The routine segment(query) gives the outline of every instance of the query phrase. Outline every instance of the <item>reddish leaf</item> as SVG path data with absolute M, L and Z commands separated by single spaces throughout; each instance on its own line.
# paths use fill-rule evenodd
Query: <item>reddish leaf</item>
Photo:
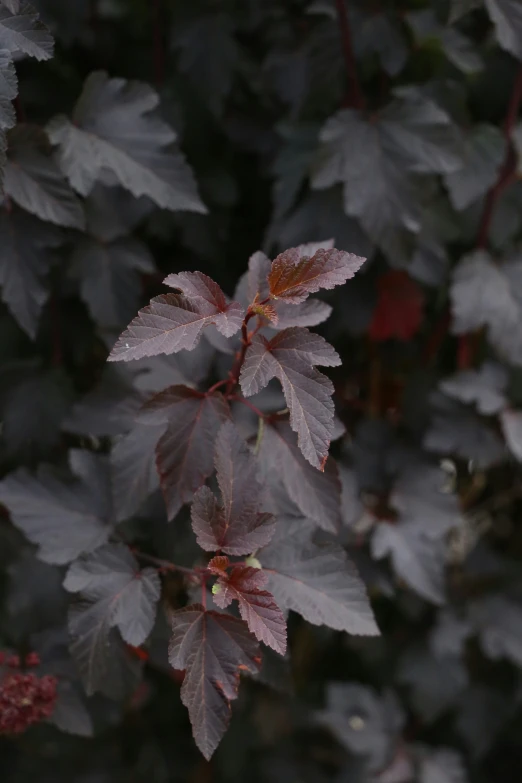
M 234 566 L 230 574 L 225 574 L 219 578 L 217 583 L 222 590 L 214 594 L 214 602 L 221 608 L 225 608 L 234 600 L 238 600 L 240 615 L 247 623 L 250 630 L 259 641 L 263 642 L 281 654 L 285 654 L 287 641 L 286 636 L 286 624 L 285 619 L 272 594 L 262 588 L 266 585 L 267 578 L 261 569 L 238 565 Z
M 304 254 L 300 248 L 292 248 L 282 253 L 273 261 L 268 279 L 271 299 L 283 299 L 287 302 L 297 304 L 304 301 L 310 293 L 314 293 L 322 289 L 331 289 L 338 285 L 343 284 L 357 272 L 364 262 L 364 258 L 337 249 L 319 249 L 310 257 Z
M 230 562 L 228 556 L 214 556 L 209 562 L 207 566 L 208 570 L 214 574 L 220 576 L 226 573 L 227 568 L 230 566 Z
M 252 637 L 243 621 L 227 615 L 205 610 L 202 605 L 196 604 L 177 611 L 173 617 L 173 634 L 169 648 L 169 661 L 174 668 L 187 670 L 181 690 L 181 700 L 188 709 L 196 744 L 207 760 L 211 757 L 227 728 L 230 717 L 230 701 L 237 698 L 240 670 L 256 673 L 260 668 L 261 661 L 257 642 Z
M 247 351 L 240 378 L 242 391 L 247 396 L 257 393 L 275 376 L 280 380 L 290 412 L 290 425 L 298 435 L 298 444 L 304 456 L 313 466 L 323 470 L 328 453 L 333 427 L 334 406 L 332 398 L 334 386 L 327 377 L 315 369 L 312 365 L 336 366 L 340 364 L 340 358 L 333 348 L 321 337 L 304 328 L 294 327 L 282 331 L 269 341 L 261 335 L 256 336 Z
M 241 305 L 235 302 L 228 304 L 220 287 L 208 277 L 198 272 L 186 272 L 175 275 L 170 275 L 165 279 L 166 283 L 181 290 L 184 294 L 169 294 L 159 296 L 151 300 L 150 304 L 141 310 L 117 341 L 109 357 L 110 361 L 127 361 L 160 354 L 172 354 L 184 349 L 193 350 L 198 343 L 204 328 L 212 323 L 225 337 L 230 337 L 240 329 L 244 314 Z
M 211 315 L 218 314 L 213 322 L 218 330 L 226 337 L 232 336 L 239 330 L 244 314 L 240 305 L 236 302 L 228 303 L 222 290 L 219 285 L 206 275 L 200 272 L 180 272 L 182 273 L 168 275 L 163 282 L 171 287 L 178 289 L 202 312 Z
M 230 416 L 228 404 L 219 392 L 206 396 L 186 386 L 174 385 L 154 396 L 143 407 L 140 418 L 151 423 L 168 422 L 168 427 L 156 446 L 157 465 L 169 519 L 175 516 L 183 504 L 191 501 L 194 493 L 213 471 L 213 457 L 214 441 L 220 426 Z
M 413 338 L 420 326 L 423 316 L 424 299 L 423 292 L 415 281 L 411 279 L 404 270 L 392 270 L 380 278 L 378 282 L 378 300 L 369 332 L 370 338 L 376 341 L 381 341 L 394 338 L 407 341 Z
M 256 477 L 258 467 L 255 459 L 231 422 L 226 422 L 222 427 L 216 439 L 215 450 L 215 462 L 218 481 L 222 497 L 221 506 L 209 488 L 205 486 L 200 488 L 194 497 L 192 508 L 192 526 L 200 546 L 207 551 L 221 550 L 229 555 L 239 555 L 248 554 L 271 541 L 275 526 L 275 522 L 272 515 L 258 512 L 262 490 Z

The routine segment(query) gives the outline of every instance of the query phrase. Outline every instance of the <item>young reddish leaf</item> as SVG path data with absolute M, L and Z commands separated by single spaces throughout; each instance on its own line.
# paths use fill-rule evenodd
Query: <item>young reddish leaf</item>
M 331 289 L 338 285 L 343 284 L 357 272 L 364 262 L 364 258 L 336 249 L 319 249 L 310 257 L 304 254 L 300 248 L 291 248 L 277 256 L 272 263 L 271 269 L 268 279 L 271 299 L 283 299 L 287 302 L 297 304 L 304 301 L 310 293 L 314 293 L 322 289 Z
M 174 385 L 151 398 L 144 406 L 140 415 L 141 420 L 150 423 L 169 423 L 156 448 L 157 464 L 169 519 L 173 519 L 183 504 L 191 501 L 194 493 L 213 471 L 213 457 L 214 441 L 220 426 L 230 415 L 228 404 L 219 392 L 206 396 L 186 386 Z
M 377 341 L 382 341 L 394 338 L 406 341 L 411 340 L 421 325 L 423 316 L 424 298 L 422 291 L 417 283 L 403 270 L 392 270 L 380 278 L 378 282 L 378 300 L 369 331 L 370 339 Z
M 214 556 L 209 562 L 207 566 L 208 570 L 217 576 L 221 576 L 226 575 L 226 571 L 230 564 L 229 558 L 226 556 Z
M 197 305 L 201 312 L 208 310 L 210 315 L 218 314 L 214 322 L 218 330 L 226 337 L 230 337 L 236 333 L 240 327 L 244 314 L 240 305 L 236 301 L 228 304 L 224 294 L 219 285 L 206 275 L 200 272 L 180 272 L 182 273 L 168 275 L 163 282 L 171 287 L 180 290 L 192 303 Z
M 109 361 L 127 361 L 160 354 L 172 354 L 184 349 L 192 350 L 197 346 L 204 328 L 212 323 L 225 337 L 230 337 L 241 328 L 244 313 L 240 304 L 236 302 L 228 304 L 220 287 L 208 277 L 198 272 L 185 272 L 168 276 L 165 281 L 169 285 L 182 290 L 183 294 L 170 294 L 158 296 L 151 300 L 150 304 L 141 310 L 118 340 L 109 357 Z
M 174 668 L 187 670 L 181 690 L 181 700 L 188 709 L 196 744 L 206 759 L 210 759 L 226 730 L 230 719 L 230 702 L 237 697 L 240 670 L 247 671 L 253 674 L 259 672 L 261 660 L 258 645 L 242 620 L 223 614 L 205 610 L 199 603 L 177 611 L 174 615 L 172 624 L 173 634 L 169 648 L 169 661 Z
M 241 389 L 246 396 L 258 393 L 274 376 L 280 380 L 290 412 L 290 425 L 298 435 L 299 446 L 306 459 L 315 467 L 323 470 L 328 453 L 333 427 L 334 406 L 332 398 L 334 386 L 326 376 L 314 369 L 313 365 L 336 366 L 340 364 L 340 358 L 333 348 L 321 337 L 303 328 L 296 327 L 284 330 L 269 341 L 261 335 L 256 336 L 247 351 L 240 378 Z
M 275 521 L 271 514 L 258 512 L 261 494 L 261 488 L 256 477 L 258 468 L 256 459 L 251 453 L 231 422 L 224 423 L 216 439 L 215 450 L 215 461 L 218 483 L 221 491 L 222 505 L 220 505 L 208 487 L 201 487 L 195 495 L 192 507 L 192 526 L 200 546 L 207 551 L 221 550 L 229 555 L 241 555 L 248 554 L 269 542 L 274 532 Z
M 286 651 L 287 640 L 286 635 L 286 624 L 284 616 L 271 593 L 263 589 L 267 582 L 267 578 L 263 571 L 252 567 L 238 565 L 233 567 L 231 573 L 220 576 L 217 583 L 222 589 L 214 595 L 214 603 L 221 608 L 225 608 L 234 600 L 238 601 L 241 618 L 246 621 L 250 630 L 258 640 L 266 644 L 283 656 Z
M 337 532 L 340 526 L 341 486 L 337 465 L 331 457 L 326 462 L 324 472 L 320 472 L 310 465 L 302 456 L 288 422 L 279 420 L 265 427 L 259 455 L 267 474 L 276 473 L 292 501 L 296 504 L 302 514 L 315 522 L 322 528 L 330 532 Z

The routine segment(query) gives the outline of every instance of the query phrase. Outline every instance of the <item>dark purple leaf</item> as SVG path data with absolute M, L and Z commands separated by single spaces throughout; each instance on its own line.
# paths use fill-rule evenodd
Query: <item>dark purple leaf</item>
M 113 175 L 108 184 L 114 184 L 114 179 L 136 197 L 147 196 L 159 206 L 170 210 L 186 210 L 205 213 L 206 209 L 199 198 L 194 178 L 181 153 L 173 146 L 176 139 L 174 131 L 155 114 L 151 114 L 159 105 L 159 96 L 151 87 L 143 83 L 119 78 L 110 79 L 104 71 L 96 71 L 89 74 L 70 121 L 65 115 L 56 116 L 46 127 L 51 143 L 58 146 L 58 161 L 74 189 L 85 197 L 90 193 L 96 181 L 105 178 L 108 170 Z
M 207 551 L 221 550 L 229 555 L 241 555 L 248 554 L 269 543 L 274 531 L 275 521 L 271 514 L 261 513 L 259 509 L 261 498 L 261 487 L 257 480 L 258 467 L 256 458 L 252 455 L 232 423 L 226 421 L 221 428 L 215 442 L 215 463 L 222 501 L 220 506 L 209 487 L 201 487 L 195 495 L 192 507 L 192 526 L 197 537 L 198 544 Z
M 24 0 L 11 0 L 0 5 L 0 49 L 8 50 L 12 53 L 21 52 L 40 61 L 46 60 L 52 57 L 54 45 L 53 39 L 47 27 L 40 21 L 36 9 L 30 4 Z
M 41 466 L 36 476 L 23 469 L 10 474 L 0 482 L 0 500 L 9 510 L 13 524 L 22 531 L 31 542 L 39 547 L 38 556 L 45 562 L 62 565 L 70 562 L 85 552 L 90 552 L 106 542 L 112 530 L 108 473 L 105 459 L 88 452 L 71 451 L 70 458 L 72 471 L 79 480 L 67 483 L 57 476 L 49 466 Z
M 259 454 L 265 472 L 274 479 L 281 480 L 287 493 L 303 515 L 313 520 L 320 527 L 330 532 L 335 532 L 339 529 L 341 522 L 340 506 L 341 498 L 341 485 L 336 464 L 331 456 L 327 461 L 323 472 L 316 470 L 302 455 L 288 422 L 279 420 L 265 426 Z
M 290 425 L 298 435 L 298 444 L 304 456 L 314 466 L 323 471 L 333 431 L 334 406 L 332 398 L 334 386 L 326 376 L 314 369 L 313 365 L 336 366 L 340 364 L 340 357 L 323 338 L 303 328 L 296 327 L 282 331 L 270 340 L 257 335 L 247 351 L 240 378 L 241 387 L 244 394 L 250 396 L 260 391 L 274 376 L 280 380 L 290 413 Z
M 342 630 L 352 634 L 373 636 L 379 634 L 364 585 L 342 547 L 335 543 L 315 544 L 299 519 L 287 530 L 281 523 L 277 531 L 277 536 L 267 548 L 258 553 L 258 557 L 269 579 L 268 585 L 278 604 L 283 608 L 298 612 L 309 622 L 315 625 L 325 625 L 336 630 Z
M 167 429 L 156 446 L 157 464 L 169 519 L 175 516 L 183 504 L 191 501 L 195 492 L 212 472 L 214 468 L 214 442 L 220 426 L 230 415 L 228 404 L 219 392 L 206 396 L 186 386 L 172 386 L 157 395 L 147 402 L 140 415 L 142 421 L 155 424 L 167 423 Z
M 206 759 L 211 757 L 227 728 L 230 718 L 230 702 L 237 697 L 240 670 L 255 673 L 259 671 L 261 662 L 258 645 L 243 621 L 230 616 L 211 611 L 207 612 L 201 605 L 196 604 L 177 611 L 173 616 L 173 634 L 169 649 L 169 659 L 172 666 L 186 671 L 181 693 L 182 700 L 189 712 L 195 742 Z
M 221 334 L 227 337 L 231 337 L 240 329 L 244 314 L 243 310 L 240 304 L 236 302 L 228 303 L 221 288 L 210 278 L 200 272 L 183 272 L 176 274 L 172 274 L 165 278 L 164 283 L 181 291 L 190 301 L 196 305 L 201 313 L 206 313 L 210 316 L 214 316 L 213 323 Z
M 156 463 L 156 447 L 165 429 L 165 425 L 142 424 L 138 421 L 130 432 L 116 440 L 111 452 L 111 472 L 115 513 L 118 520 L 128 519 L 139 511 L 145 501 L 154 490 L 159 487 L 159 479 Z

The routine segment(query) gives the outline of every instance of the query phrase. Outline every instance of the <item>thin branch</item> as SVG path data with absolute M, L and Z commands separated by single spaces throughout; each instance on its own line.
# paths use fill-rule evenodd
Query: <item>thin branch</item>
M 136 549 L 137 548 L 131 546 L 130 548 L 133 554 L 138 558 L 154 565 L 163 571 L 177 571 L 192 576 L 199 576 L 199 571 L 195 569 L 191 569 L 175 564 L 170 561 L 155 557 Z
M 346 0 L 336 0 L 336 5 L 340 31 L 343 54 L 345 62 L 349 89 L 347 104 L 359 109 L 364 109 L 365 105 L 364 97 L 358 79 L 355 59 L 353 51 L 351 31 L 347 9 Z
M 516 166 L 516 156 L 512 141 L 512 132 L 517 119 L 522 97 L 522 63 L 519 68 L 514 82 L 510 100 L 504 123 L 504 136 L 507 142 L 505 159 L 496 182 L 488 192 L 480 222 L 477 240 L 477 249 L 486 247 L 496 203 L 504 189 L 510 182 Z

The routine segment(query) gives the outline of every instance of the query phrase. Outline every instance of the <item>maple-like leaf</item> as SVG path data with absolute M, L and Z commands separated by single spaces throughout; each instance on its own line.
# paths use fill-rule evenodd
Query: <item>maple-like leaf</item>
M 269 543 L 274 531 L 275 521 L 271 514 L 259 512 L 261 496 L 261 487 L 257 480 L 258 463 L 231 422 L 224 422 L 218 434 L 215 444 L 215 464 L 223 505 L 219 505 L 214 495 L 208 487 L 201 487 L 195 494 L 191 512 L 192 516 L 192 526 L 200 546 L 207 551 L 215 551 L 219 550 L 231 555 L 241 555 L 248 554 Z
M 165 432 L 159 440 L 156 449 L 157 464 L 169 519 L 175 516 L 183 504 L 191 501 L 194 493 L 213 471 L 214 443 L 219 428 L 230 415 L 228 404 L 219 392 L 209 395 L 204 395 L 186 386 L 176 385 L 169 388 L 151 398 L 145 405 L 140 414 L 140 419 L 144 422 L 167 425 Z
M 445 182 L 448 188 L 452 204 L 456 210 L 463 210 L 483 195 L 496 181 L 505 156 L 506 141 L 500 129 L 490 125 L 482 124 L 475 127 L 466 141 L 464 148 L 464 164 L 462 168 L 445 176 Z
M 317 625 L 325 625 L 336 630 L 342 630 L 355 635 L 378 635 L 379 631 L 374 618 L 364 585 L 353 564 L 348 558 L 344 549 L 338 543 L 315 544 L 301 519 L 297 519 L 291 524 L 280 524 L 277 535 L 268 547 L 260 551 L 257 555 L 268 578 L 268 585 L 280 607 L 300 613 L 308 622 Z
M 404 270 L 392 270 L 380 277 L 377 284 L 378 288 L 378 299 L 369 330 L 369 337 L 377 342 L 394 338 L 405 341 L 411 340 L 418 330 L 422 322 L 423 316 L 424 298 L 421 288 Z
M 287 641 L 286 634 L 286 623 L 282 612 L 271 593 L 264 589 L 268 579 L 261 569 L 238 565 L 233 567 L 230 573 L 219 577 L 217 584 L 220 589 L 213 594 L 214 603 L 221 608 L 225 608 L 237 599 L 241 616 L 257 639 L 271 647 L 281 655 L 285 654 Z
M 341 522 L 341 484 L 336 463 L 330 456 L 326 462 L 323 472 L 319 471 L 304 459 L 288 422 L 279 420 L 265 426 L 259 456 L 266 473 L 274 479 L 280 480 L 289 496 L 303 515 L 313 520 L 320 527 L 330 532 L 337 532 Z
M 227 728 L 230 718 L 230 702 L 237 697 L 240 670 L 254 674 L 259 671 L 261 661 L 257 642 L 251 635 L 245 622 L 228 615 L 206 610 L 199 603 L 179 610 L 173 615 L 172 626 L 173 634 L 169 649 L 169 660 L 174 669 L 185 669 L 185 678 L 181 690 L 181 700 L 188 709 L 196 744 L 206 759 L 211 757 Z
M 268 278 L 270 298 L 275 299 L 283 299 L 286 303 L 298 304 L 304 301 L 310 293 L 314 293 L 322 289 L 330 289 L 343 284 L 357 272 L 365 261 L 362 257 L 333 248 L 328 250 L 320 249 L 310 256 L 307 255 L 298 248 L 292 248 L 280 254 L 272 263 Z
M 281 331 L 270 340 L 257 334 L 247 351 L 240 377 L 241 390 L 247 396 L 257 393 L 275 376 L 280 380 L 289 410 L 291 427 L 298 435 L 299 446 L 306 459 L 316 468 L 324 469 L 333 430 L 334 407 L 332 397 L 334 389 L 330 380 L 312 365 L 337 366 L 341 363 L 338 354 L 323 338 L 310 332 L 304 328 L 295 327 Z
M 518 0 L 485 0 L 485 4 L 495 28 L 498 42 L 502 48 L 508 51 L 515 57 L 522 61 L 522 7 Z
M 19 124 L 8 135 L 8 157 L 4 177 L 4 188 L 6 193 L 21 207 L 44 221 L 71 228 L 81 229 L 85 228 L 85 219 L 81 203 L 58 168 L 51 155 L 51 148 L 46 135 L 39 127 L 27 124 Z
M 117 341 L 109 357 L 108 361 L 127 361 L 160 354 L 171 354 L 183 350 L 192 350 L 198 345 L 203 329 L 213 323 L 222 332 L 227 331 L 229 335 L 240 328 L 242 320 L 242 311 L 238 303 L 232 303 L 222 312 L 192 301 L 182 295 L 174 294 L 167 294 L 153 298 L 148 306 L 142 309 Z
M 26 535 L 31 542 L 39 547 L 38 556 L 45 562 L 61 565 L 71 562 L 82 553 L 92 551 L 106 542 L 112 530 L 110 492 L 104 459 L 85 451 L 70 451 L 71 468 L 77 479 L 74 483 L 62 481 L 49 466 L 41 466 L 35 477 L 23 468 L 6 476 L 0 483 L 0 500 L 9 510 L 13 524 Z
M 111 451 L 111 472 L 114 507 L 118 520 L 128 519 L 140 510 L 144 502 L 154 490 L 159 487 L 159 477 L 156 465 L 156 447 L 166 427 L 166 423 L 156 425 L 137 422 L 130 431 L 116 440 Z
M 36 9 L 29 3 L 24 0 L 10 0 L 9 3 L 0 4 L 0 48 L 12 53 L 21 52 L 40 61 L 46 60 L 52 57 L 54 45 L 53 39 L 47 27 L 40 21 Z
M 110 79 L 104 71 L 89 74 L 70 121 L 65 115 L 56 116 L 46 127 L 52 143 L 58 147 L 58 159 L 62 170 L 66 173 L 73 188 L 83 196 L 90 194 L 96 181 L 107 181 L 106 172 L 110 172 L 116 180 L 136 197 L 147 196 L 159 206 L 170 210 L 186 210 L 205 213 L 206 209 L 199 198 L 194 178 L 181 153 L 173 145 L 176 139 L 174 131 L 156 115 L 152 113 L 159 105 L 159 96 L 151 87 L 143 83 L 118 78 Z M 110 179 L 106 184 L 114 184 Z
M 163 283 L 179 290 L 193 303 L 198 307 L 199 311 L 215 317 L 213 322 L 220 333 L 227 337 L 233 336 L 240 328 L 244 313 L 240 305 L 236 302 L 228 303 L 222 290 L 212 279 L 200 272 L 182 272 L 177 274 L 172 274 L 166 277 Z

